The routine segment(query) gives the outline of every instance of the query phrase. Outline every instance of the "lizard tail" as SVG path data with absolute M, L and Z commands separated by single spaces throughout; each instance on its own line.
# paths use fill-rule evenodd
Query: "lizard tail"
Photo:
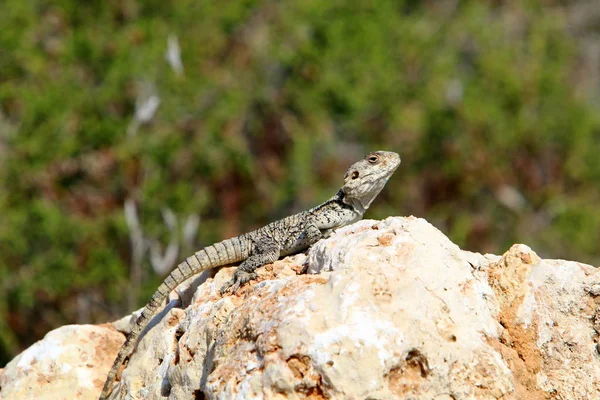
M 136 343 L 139 336 L 157 310 L 163 303 L 173 289 L 189 278 L 205 270 L 237 262 L 248 257 L 249 249 L 249 242 L 242 236 L 226 240 L 207 247 L 199 251 L 177 266 L 161 284 L 139 316 L 115 360 L 107 377 L 99 400 L 106 400 L 110 393 L 117 374 L 122 364 Z
M 101 395 L 99 400 L 105 400 L 109 395 L 118 371 L 123 362 L 135 345 L 139 336 L 159 307 L 164 301 L 172 290 L 179 284 L 194 275 L 190 266 L 186 260 L 175 269 L 169 275 L 154 294 L 137 319 L 125 342 L 121 348 L 108 375 Z

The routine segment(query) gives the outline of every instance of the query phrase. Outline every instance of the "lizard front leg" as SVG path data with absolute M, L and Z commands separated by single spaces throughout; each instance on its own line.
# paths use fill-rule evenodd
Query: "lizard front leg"
M 319 229 L 315 223 L 310 223 L 306 226 L 305 230 L 306 238 L 308 242 L 309 246 L 315 243 L 324 237 L 324 236 L 323 232 Z
M 320 229 L 315 225 L 314 226 L 313 224 L 314 228 L 313 230 L 315 233 L 310 233 L 307 229 L 307 234 L 310 239 L 315 241 L 311 241 L 311 245 L 322 239 L 326 239 L 330 237 L 335 233 L 335 229 L 333 228 L 327 228 L 322 230 Z M 318 236 L 316 233 L 315 229 L 318 231 Z
M 231 280 L 224 284 L 220 290 L 221 296 L 231 288 L 232 293 L 236 292 L 242 284 L 252 280 L 257 276 L 255 272 L 256 268 L 269 264 L 277 260 L 280 256 L 280 247 L 274 239 L 262 238 L 260 242 L 255 244 L 255 249 L 249 257 L 238 266 Z

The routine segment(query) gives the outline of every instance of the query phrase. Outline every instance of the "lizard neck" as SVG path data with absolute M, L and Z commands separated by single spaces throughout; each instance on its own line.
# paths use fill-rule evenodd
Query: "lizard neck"
M 341 188 L 334 197 L 339 201 L 344 204 L 349 206 L 362 218 L 364 214 L 369 206 L 368 203 L 366 206 L 361 203 L 359 199 L 348 197 Z

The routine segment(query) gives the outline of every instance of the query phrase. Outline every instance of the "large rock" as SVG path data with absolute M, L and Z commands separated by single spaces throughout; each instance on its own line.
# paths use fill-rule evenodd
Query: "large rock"
M 359 222 L 316 244 L 307 254 L 287 258 L 259 270 L 259 281 L 242 287 L 236 295 L 221 297 L 217 291 L 235 269 L 226 267 L 198 287 L 189 285 L 180 293 L 186 309 L 177 308 L 174 300 L 154 321 L 128 363 L 114 392 L 126 393 L 129 398 L 214 399 L 301 399 L 305 398 L 374 399 L 600 399 L 600 357 L 596 343 L 600 329 L 600 271 L 590 266 L 568 261 L 542 260 L 526 245 L 515 245 L 501 257 L 462 251 L 425 220 L 410 217 Z M 98 376 L 105 375 L 117 350 L 113 331 L 105 328 L 88 341 L 70 342 L 64 328 L 52 332 L 6 366 L 0 378 L 0 398 L 42 398 L 45 384 L 61 389 L 51 398 L 93 398 L 99 394 Z M 80 382 L 75 386 L 68 373 L 81 353 L 86 355 L 88 374 L 75 373 Z M 30 376 L 45 376 L 36 395 Z M 54 352 L 40 351 L 52 340 Z M 119 328 L 129 325 L 121 321 Z
M 107 324 L 98 326 L 88 325 L 67 325 L 50 332 L 46 336 L 19 355 L 8 364 L 4 370 L 0 370 L 0 400 L 14 399 L 46 399 L 50 400 L 71 399 L 90 399 L 97 398 L 105 380 L 106 373 L 112 364 L 116 353 L 124 341 L 123 335 Z

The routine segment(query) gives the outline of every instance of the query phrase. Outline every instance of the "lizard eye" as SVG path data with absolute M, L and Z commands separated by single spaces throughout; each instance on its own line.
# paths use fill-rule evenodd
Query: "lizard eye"
M 352 178 L 353 180 L 358 178 L 359 177 L 359 173 L 358 171 L 354 171 L 351 176 L 351 180 Z
M 373 155 L 369 156 L 367 160 L 371 163 L 373 164 L 377 162 L 379 158 L 377 155 Z

